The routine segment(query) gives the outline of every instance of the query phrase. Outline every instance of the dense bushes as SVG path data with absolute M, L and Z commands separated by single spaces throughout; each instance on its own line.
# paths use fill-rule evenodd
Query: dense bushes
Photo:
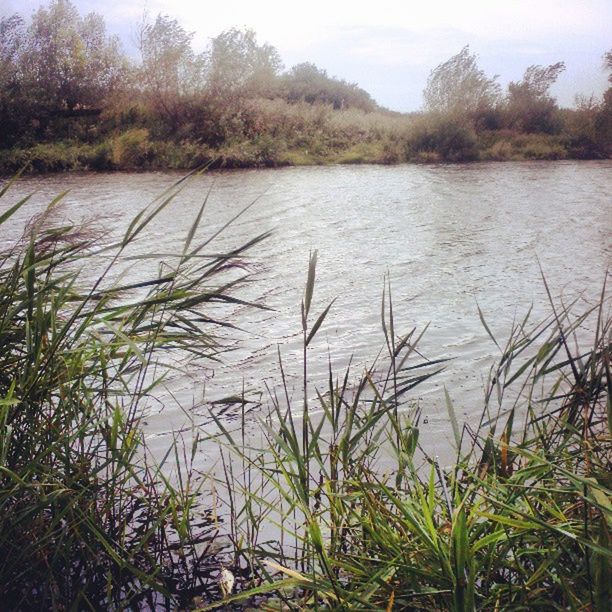
M 191 46 L 192 36 L 173 19 L 162 15 L 142 25 L 139 33 L 140 63 L 129 63 L 115 39 L 106 35 L 103 20 L 94 14 L 81 17 L 69 0 L 52 0 L 48 8 L 37 11 L 28 25 L 19 15 L 0 19 L 0 173 L 11 173 L 26 165 L 29 170 L 192 168 L 205 161 L 228 167 L 347 162 L 449 162 L 515 159 L 606 158 L 612 151 L 612 94 L 579 106 L 576 110 L 559 110 L 549 90 L 564 67 L 562 62 L 548 66 L 530 66 L 520 81 L 511 83 L 505 95 L 496 80 L 478 68 L 476 56 L 467 48 L 433 70 L 424 93 L 426 112 L 408 116 L 381 109 L 369 94 L 356 85 L 331 76 L 313 64 L 304 62 L 283 73 L 278 53 L 271 45 L 258 43 L 254 33 L 233 28 L 212 39 L 206 52 L 195 53 Z
M 464 161 L 472 161 L 479 158 L 477 135 L 472 128 L 459 124 L 451 118 L 437 115 L 430 115 L 416 124 L 409 136 L 407 144 L 409 158 L 426 161 L 447 161 L 451 162 Z

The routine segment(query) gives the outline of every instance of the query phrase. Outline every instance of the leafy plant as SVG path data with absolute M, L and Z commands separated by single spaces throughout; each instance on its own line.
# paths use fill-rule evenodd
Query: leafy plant
M 241 300 L 234 294 L 246 278 L 242 257 L 264 234 L 224 254 L 206 254 L 215 235 L 197 244 L 195 235 L 204 213 L 204 201 L 186 238 L 182 252 L 160 268 L 159 274 L 138 282 L 121 284 L 116 274 L 130 248 L 181 190 L 182 179 L 134 218 L 119 241 L 111 243 L 83 227 L 58 224 L 53 215 L 63 196 L 56 198 L 42 215 L 34 219 L 20 241 L 0 255 L 0 586 L 4 605 L 12 609 L 44 609 L 173 606 L 211 588 L 210 574 L 218 570 L 211 547 L 216 532 L 205 507 L 194 511 L 203 479 L 190 467 L 199 441 L 197 435 L 190 450 L 174 442 L 158 462 L 146 449 L 140 421 L 149 399 L 172 368 L 171 356 L 182 368 L 195 360 L 216 359 L 221 346 L 214 330 L 230 323 L 211 313 L 211 304 L 234 304 Z M 4 224 L 29 201 L 27 196 L 0 214 L 0 224 Z M 91 281 L 83 272 L 103 261 L 105 268 Z M 3 187 L 0 197 L 4 200 L 11 183 Z
M 443 361 L 425 359 L 417 349 L 422 333 L 397 334 L 389 288 L 383 297 L 382 320 L 387 362 L 378 361 L 351 384 L 350 371 L 336 373 L 330 363 L 328 388 L 313 396 L 308 385 L 307 352 L 327 308 L 310 331 L 304 322 L 304 385 L 299 407 L 289 392 L 271 397 L 272 411 L 262 424 L 262 445 L 244 445 L 225 429 L 225 442 L 232 454 L 239 456 L 242 474 L 234 472 L 227 486 L 245 498 L 245 511 L 232 513 L 236 567 L 249 563 L 255 576 L 230 601 L 241 602 L 265 591 L 277 594 L 266 603 L 267 609 L 433 609 L 437 610 L 508 609 L 606 609 L 609 600 L 611 500 L 610 471 L 612 459 L 610 397 L 611 322 L 605 288 L 597 305 L 575 316 L 575 305 L 557 305 L 551 296 L 551 316 L 542 323 L 532 324 L 528 315 L 514 325 L 505 344 L 493 337 L 481 312 L 481 320 L 501 354 L 489 373 L 482 417 L 476 427 L 459 423 L 448 392 L 446 402 L 456 447 L 456 460 L 445 467 L 419 441 L 420 410 L 409 393 L 444 367 Z M 314 260 L 311 256 L 303 313 L 308 314 L 313 292 Z M 276 526 L 278 538 L 260 541 L 259 532 L 269 533 L 270 523 Z

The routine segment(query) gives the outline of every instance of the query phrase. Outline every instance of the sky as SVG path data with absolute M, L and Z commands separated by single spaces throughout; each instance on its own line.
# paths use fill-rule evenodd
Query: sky
M 497 75 L 502 86 L 513 80 L 519 80 L 527 66 L 534 64 L 546 65 L 564 60 L 567 68 L 551 91 L 562 106 L 572 106 L 576 94 L 600 96 L 608 85 L 602 66 L 602 54 L 612 48 L 612 0 L 403 0 L 338 1 L 312 0 L 305 2 L 242 0 L 72 0 L 82 14 L 95 10 L 105 17 L 108 31 L 120 37 L 127 52 L 135 56 L 135 33 L 145 14 L 152 18 L 161 13 L 175 17 L 186 30 L 194 33 L 194 48 L 198 51 L 205 48 L 210 38 L 231 27 L 247 27 L 256 30 L 259 42 L 268 42 L 277 48 L 286 67 L 307 61 L 313 62 L 330 74 L 358 84 L 365 89 L 383 106 L 398 111 L 420 110 L 423 92 L 430 70 L 469 44 L 472 52 L 477 54 L 479 66 L 490 76 Z M 27 17 L 44 2 L 40 0 L 0 0 L 0 16 L 17 12 Z

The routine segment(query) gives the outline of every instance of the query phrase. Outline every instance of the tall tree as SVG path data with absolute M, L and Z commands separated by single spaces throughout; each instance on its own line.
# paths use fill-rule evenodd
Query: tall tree
M 268 44 L 258 44 L 255 32 L 249 29 L 243 30 L 233 28 L 223 32 L 212 40 L 209 55 L 208 88 L 213 95 L 225 97 L 245 94 L 264 95 L 272 93 L 277 76 L 283 65 L 276 49 Z
M 595 123 L 597 136 L 604 152 L 604 156 L 609 157 L 612 155 L 612 48 L 603 55 L 603 67 L 608 73 L 608 80 L 610 85 L 604 94 L 600 111 Z
M 20 78 L 20 62 L 21 42 L 25 36 L 25 26 L 22 18 L 17 15 L 0 18 L 0 148 L 11 146 L 22 131 L 27 122 L 28 114 L 25 101 L 23 97 L 23 90 Z
M 564 62 L 559 62 L 546 66 L 532 65 L 527 68 L 521 81 L 508 83 L 507 107 L 511 126 L 526 132 L 555 132 L 559 127 L 556 118 L 557 105 L 555 100 L 550 94 L 550 88 L 556 81 L 565 68 Z
M 459 53 L 437 66 L 430 74 L 423 95 L 426 110 L 455 115 L 470 115 L 488 110 L 494 107 L 500 99 L 501 92 L 499 84 L 496 82 L 497 76 L 489 77 L 477 66 L 477 55 L 470 53 L 469 46 L 465 46 Z
M 3 89 L 16 81 L 18 72 L 18 60 L 20 48 L 20 41 L 25 37 L 25 28 L 23 20 L 18 14 L 0 18 L 0 86 Z
M 163 113 L 174 125 L 178 122 L 184 100 L 189 99 L 203 91 L 205 82 L 206 62 L 203 54 L 196 54 L 192 48 L 193 33 L 186 32 L 176 20 L 160 13 L 153 23 L 144 23 L 141 28 L 139 44 L 142 61 L 141 71 L 144 85 L 157 110 Z
M 70 0 L 53 0 L 47 8 L 41 8 L 33 15 L 31 24 L 28 30 L 21 61 L 24 84 L 30 94 L 36 98 L 40 107 L 49 110 L 71 110 L 79 107 L 98 106 L 120 83 L 127 66 L 117 38 L 107 36 L 103 18 L 95 13 L 91 13 L 82 18 Z

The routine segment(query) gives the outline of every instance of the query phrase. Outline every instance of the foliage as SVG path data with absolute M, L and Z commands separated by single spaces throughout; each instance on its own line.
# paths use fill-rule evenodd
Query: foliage
M 478 68 L 476 55 L 470 53 L 469 46 L 465 46 L 459 53 L 437 66 L 430 74 L 423 95 L 426 110 L 458 116 L 469 116 L 493 108 L 500 101 L 500 85 L 496 82 L 497 76 L 489 77 L 482 70 Z
M 140 69 L 145 89 L 157 111 L 175 128 L 179 124 L 183 101 L 201 92 L 205 70 L 205 60 L 203 56 L 194 54 L 191 45 L 193 34 L 186 33 L 177 21 L 165 15 L 158 15 L 154 23 L 143 23 L 140 32 L 139 43 L 142 65 Z
M 261 424 L 261 443 L 248 442 L 226 429 L 223 436 L 231 458 L 225 460 L 228 489 L 246 500 L 233 514 L 232 536 L 237 555 L 234 570 L 248 565 L 259 578 L 241 582 L 238 594 L 203 609 L 242 602 L 265 590 L 275 593 L 265 609 L 412 609 L 445 610 L 606 609 L 609 600 L 612 448 L 610 402 L 611 317 L 604 288 L 600 302 L 578 314 L 551 299 L 551 317 L 534 325 L 528 315 L 515 322 L 506 343 L 494 339 L 481 312 L 482 322 L 501 354 L 488 373 L 484 406 L 479 422 L 460 426 L 448 389 L 445 403 L 452 428 L 456 459 L 444 465 L 420 443 L 421 412 L 413 401 L 419 386 L 444 367 L 444 360 L 426 359 L 418 348 L 422 334 L 413 329 L 403 336 L 398 333 L 390 300 L 383 296 L 382 321 L 386 362 L 379 360 L 352 381 L 350 371 L 336 371 L 330 362 L 327 388 L 308 389 L 308 354 L 330 307 L 310 319 L 316 260 L 312 255 L 302 310 L 304 333 L 304 388 L 297 398 L 287 390 L 271 398 L 271 413 Z M 266 537 L 269 524 L 277 525 L 279 539 Z
M 310 103 L 331 104 L 335 110 L 352 107 L 368 112 L 377 110 L 377 105 L 369 94 L 355 84 L 351 84 L 339 79 L 329 77 L 326 71 L 319 68 L 313 64 L 307 62 L 296 65 L 284 76 L 280 86 L 282 94 L 290 102 L 304 101 Z
M 560 127 L 555 114 L 557 108 L 554 100 L 549 93 L 550 88 L 565 69 L 564 61 L 547 66 L 539 66 L 533 65 L 527 68 L 521 81 L 517 82 L 511 82 L 508 86 L 507 109 L 510 126 L 528 133 L 534 132 L 553 133 L 558 132 Z
M 478 160 L 478 145 L 476 133 L 470 128 L 458 123 L 454 119 L 438 116 L 424 118 L 425 119 L 415 124 L 407 140 L 408 158 L 424 159 L 428 161 L 446 161 L 451 162 Z
M 603 57 L 604 69 L 609 73 L 608 75 L 608 79 L 612 84 L 612 49 L 604 53 Z
M 509 132 L 502 134 L 496 134 L 491 137 L 491 142 L 481 153 L 481 158 L 489 160 L 502 161 L 541 160 L 556 160 L 568 158 L 568 147 L 566 142 L 559 136 L 544 134 L 526 134 Z M 592 158 L 592 150 L 590 153 Z
M 25 136 L 39 140 L 44 138 L 53 119 L 59 116 L 75 117 L 86 115 L 97 116 L 112 91 L 124 82 L 127 72 L 127 61 L 122 54 L 117 37 L 107 37 L 103 19 L 93 12 L 82 18 L 69 0 L 53 0 L 48 8 L 40 8 L 33 16 L 27 29 L 19 16 L 3 18 L 0 27 L 0 46 L 3 52 L 0 68 L 0 123 L 2 127 L 2 146 L 11 145 Z
M 208 82 L 207 86 L 213 97 L 217 97 L 227 100 L 238 94 L 245 95 L 264 95 L 274 92 L 276 78 L 282 67 L 281 59 L 276 49 L 268 44 L 258 45 L 254 31 L 231 28 L 212 39 L 209 53 Z
M 93 228 L 71 226 L 52 221 L 62 196 L 55 199 L 44 214 L 34 219 L 19 242 L 0 253 L 0 589 L 7 609 L 106 609 L 183 607 L 193 596 L 210 588 L 218 565 L 209 549 L 216 529 L 207 517 L 207 508 L 194 509 L 203 482 L 189 466 L 199 440 L 190 450 L 174 442 L 165 456 L 155 458 L 145 446 L 140 422 L 149 399 L 174 365 L 185 367 L 195 360 L 214 359 L 221 348 L 214 329 L 227 324 L 211 312 L 210 304 L 232 304 L 237 298 L 233 292 L 246 279 L 242 254 L 264 236 L 226 253 L 207 255 L 210 239 L 198 245 L 192 240 L 203 213 L 202 207 L 186 239 L 183 252 L 137 284 L 121 284 L 119 270 L 131 246 L 180 191 L 181 180 L 134 218 L 122 238 L 115 242 L 103 241 Z M 1 226 L 29 201 L 29 196 L 1 211 Z M 5 200 L 7 185 L 0 194 Z
M 596 120 L 596 129 L 602 143 L 605 154 L 609 157 L 612 153 L 612 49 L 604 54 L 604 67 L 608 74 L 608 80 L 611 85 L 604 94 L 601 110 Z
M 23 129 L 23 114 L 25 102 L 20 81 L 18 61 L 21 42 L 25 35 L 25 27 L 22 19 L 17 14 L 12 17 L 0 17 L 0 134 L 4 134 L 7 144 L 12 144 L 12 135 Z
M 79 107 L 97 107 L 103 99 L 120 81 L 126 66 L 116 37 L 106 37 L 104 19 L 93 12 L 81 18 L 74 6 L 67 0 L 52 0 L 48 9 L 40 8 L 33 16 L 27 33 L 22 57 L 19 63 L 26 86 L 37 99 L 38 104 L 49 110 L 73 110 Z
M 561 136 L 551 157 L 608 158 L 612 150 L 612 87 L 601 101 L 572 111 L 558 109 L 548 90 L 563 69 L 563 63 L 529 67 L 521 81 L 510 84 L 507 97 L 502 99 L 496 77 L 489 77 L 477 66 L 477 57 L 466 47 L 431 72 L 424 94 L 426 113 L 404 115 L 381 109 L 368 93 L 356 84 L 332 76 L 312 63 L 303 62 L 284 72 L 278 51 L 268 43 L 259 43 L 253 30 L 232 28 L 213 38 L 202 52 L 193 51 L 193 36 L 177 20 L 161 14 L 151 21 L 145 19 L 139 30 L 140 61 L 127 60 L 115 37 L 107 36 L 103 20 L 94 13 L 81 17 L 70 0 L 52 0 L 48 7 L 37 10 L 28 23 L 16 15 L 0 19 L 0 173 L 12 173 L 27 163 L 30 170 L 112 169 L 180 167 L 193 168 L 204 161 L 229 166 L 265 166 L 298 163 L 437 161 L 469 161 L 489 158 L 493 140 L 503 140 L 508 129 L 514 134 L 553 134 Z M 547 158 L 546 151 L 515 151 L 514 144 L 538 140 L 515 138 L 511 158 Z M 123 144 L 140 134 L 140 154 L 120 154 Z M 604 56 L 604 66 L 609 66 L 609 53 Z

